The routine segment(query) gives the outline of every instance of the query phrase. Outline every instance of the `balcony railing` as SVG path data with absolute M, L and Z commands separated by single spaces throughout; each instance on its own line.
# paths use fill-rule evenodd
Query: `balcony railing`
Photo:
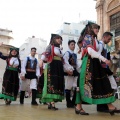
M 3 31 L 4 32 L 0 31 L 0 36 L 8 37 L 9 39 L 13 39 L 13 37 L 12 33 L 5 32 Z

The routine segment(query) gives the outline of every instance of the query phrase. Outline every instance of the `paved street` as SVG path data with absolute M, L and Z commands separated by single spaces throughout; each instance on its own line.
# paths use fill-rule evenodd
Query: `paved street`
M 63 103 L 58 103 L 57 102 L 56 107 L 59 107 L 59 110 L 57 111 L 48 110 L 46 105 L 32 106 L 31 106 L 30 102 L 31 102 L 30 98 L 26 98 L 25 100 L 25 104 L 24 105 L 20 105 L 19 103 L 19 99 L 15 102 L 14 102 L 9 106 L 7 106 L 5 105 L 3 100 L 0 100 L 0 120 L 116 120 L 120 119 L 120 115 L 118 114 L 111 116 L 107 113 L 102 113 L 96 112 L 96 106 L 94 105 L 84 105 L 83 107 L 86 111 L 90 113 L 90 115 L 89 116 L 85 116 L 77 115 L 75 114 L 74 109 L 70 109 L 66 108 L 65 103 L 65 101 L 61 102 Z M 115 105 L 115 106 L 120 108 L 120 100 L 118 100 L 114 103 Z

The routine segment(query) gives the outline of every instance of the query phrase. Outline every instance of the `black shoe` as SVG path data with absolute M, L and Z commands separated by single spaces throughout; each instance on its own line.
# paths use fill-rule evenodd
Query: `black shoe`
M 67 108 L 75 108 L 75 106 L 73 105 L 67 105 Z
M 36 98 L 37 90 L 33 89 L 32 90 L 32 100 L 31 105 L 38 105 L 37 101 L 36 103 Z
M 24 103 L 24 101 L 25 91 L 21 91 L 20 94 L 20 104 L 23 105 Z
M 32 104 L 31 105 L 39 106 L 37 105 L 39 104 L 35 101 L 30 103 Z
M 25 103 L 21 102 L 19 103 L 22 105 Z
M 111 110 L 108 110 L 108 114 L 109 112 L 111 116 L 113 116 L 115 112 L 115 109 Z
M 11 100 L 5 99 L 5 103 L 6 105 L 10 105 L 11 104 Z
M 120 113 L 120 109 L 115 109 L 114 112 L 116 113 Z
M 53 107 L 54 103 L 53 104 L 49 103 L 51 104 L 48 104 L 48 109 L 54 110 L 58 110 L 58 107 L 57 109 L 54 105 Z
M 79 111 L 75 106 L 75 113 L 78 114 L 84 115 L 88 115 L 90 114 L 82 111 L 83 110 L 82 107 Z
M 108 110 L 108 112 L 109 112 L 111 116 L 115 114 L 113 113 L 120 113 L 120 109 L 118 109 L 115 107 L 116 108 L 112 110 Z
M 71 101 L 66 103 L 67 108 L 74 108 L 75 107 L 74 103 L 73 105 Z

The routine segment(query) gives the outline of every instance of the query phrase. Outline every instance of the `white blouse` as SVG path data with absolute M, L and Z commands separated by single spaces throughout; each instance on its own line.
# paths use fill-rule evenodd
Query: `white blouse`
M 17 57 L 12 57 L 9 62 L 10 65 L 15 68 L 15 67 L 19 66 L 19 62 Z
M 54 47 L 54 54 L 60 57 L 64 56 L 63 55 L 61 48 L 57 47 Z M 45 55 L 42 55 L 41 58 L 41 60 L 46 60 L 46 59 Z
M 89 55 L 93 58 L 97 58 L 104 62 L 107 60 L 106 58 L 102 56 L 100 50 L 101 52 L 100 48 L 101 49 L 99 44 L 98 43 L 96 39 L 95 38 L 96 46 L 97 49 L 99 51 L 97 52 L 93 49 L 90 47 L 87 48 L 88 52 Z

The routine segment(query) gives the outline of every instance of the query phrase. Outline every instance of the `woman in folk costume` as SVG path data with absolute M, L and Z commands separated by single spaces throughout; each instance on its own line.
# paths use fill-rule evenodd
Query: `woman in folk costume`
M 45 53 L 42 55 L 41 60 L 44 61 L 42 62 L 47 61 L 47 63 L 44 70 L 44 85 L 42 95 L 42 100 L 40 101 L 49 103 L 48 105 L 48 109 L 57 110 L 59 109 L 55 107 L 55 102 L 62 102 L 62 101 L 64 97 L 64 78 L 63 65 L 62 56 L 63 56 L 62 52 L 60 48 L 60 46 L 62 43 L 62 37 L 56 34 L 52 34 L 51 36 L 51 40 L 49 45 L 46 49 Z
M 15 101 L 17 98 L 19 87 L 19 78 L 18 74 L 20 73 L 21 67 L 21 63 L 19 57 L 19 49 L 17 48 L 10 48 L 10 51 L 9 56 L 4 56 L 0 51 L 0 58 L 4 60 L 6 60 L 7 66 L 6 64 L 6 68 L 3 78 L 2 89 L 2 93 L 0 95 L 0 99 L 4 99 L 7 106 L 8 105 L 12 102 L 10 101 Z
M 88 22 L 88 23 L 83 31 L 82 32 L 79 41 L 82 45 L 82 64 L 80 76 L 78 83 L 78 87 L 79 87 L 77 90 L 76 103 L 77 105 L 75 109 L 75 113 L 77 114 L 88 115 L 82 108 L 82 104 L 81 106 L 82 101 L 91 104 L 107 104 L 109 109 L 108 111 L 112 116 L 117 110 L 112 104 L 115 100 L 113 89 L 111 87 L 110 82 L 106 73 L 102 67 L 100 61 L 100 60 L 107 64 L 108 66 L 110 63 L 111 62 L 104 57 L 98 52 L 97 52 L 99 48 L 98 42 L 96 38 L 97 38 L 97 33 L 99 32 L 100 26 L 94 23 Z

